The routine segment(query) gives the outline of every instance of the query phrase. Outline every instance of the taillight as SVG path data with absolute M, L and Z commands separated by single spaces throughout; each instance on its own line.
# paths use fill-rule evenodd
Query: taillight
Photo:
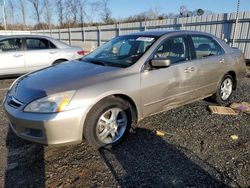
M 77 53 L 80 55 L 85 55 L 87 53 L 84 51 L 78 51 Z

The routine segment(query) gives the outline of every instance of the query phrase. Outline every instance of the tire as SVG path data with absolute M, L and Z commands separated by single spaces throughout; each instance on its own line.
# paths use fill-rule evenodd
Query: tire
M 233 78 L 230 74 L 226 74 L 222 79 L 221 82 L 220 82 L 216 92 L 213 96 L 214 101 L 220 105 L 224 106 L 228 106 L 231 102 L 231 100 L 233 92 L 235 82 Z
M 68 60 L 59 59 L 59 60 L 54 61 L 52 65 L 54 66 L 64 62 Z
M 83 135 L 89 144 L 94 147 L 98 149 L 104 147 L 111 147 L 117 144 L 122 141 L 125 136 L 130 128 L 132 123 L 132 111 L 130 107 L 129 103 L 122 99 L 117 97 L 108 97 L 95 105 L 90 111 L 87 116 L 83 130 Z M 120 126 L 118 125 L 118 121 L 120 122 Z M 114 115 L 114 117 L 111 116 Z

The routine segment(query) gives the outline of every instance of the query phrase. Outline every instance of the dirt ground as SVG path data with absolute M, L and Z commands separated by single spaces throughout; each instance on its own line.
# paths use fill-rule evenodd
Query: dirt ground
M 122 187 L 234 187 L 250 187 L 250 116 L 244 113 L 234 116 L 212 115 L 208 109 L 208 105 L 214 104 L 208 100 L 196 102 L 173 110 L 149 117 L 140 122 L 136 128 L 132 130 L 124 141 L 119 145 L 111 150 L 101 150 L 97 151 L 88 146 L 85 141 L 78 145 L 63 147 L 46 147 L 25 141 L 15 136 L 8 126 L 8 122 L 2 108 L 2 101 L 5 91 L 14 79 L 0 79 L 0 187 Z M 233 99 L 236 102 L 243 101 L 250 102 L 250 73 L 239 85 Z M 161 130 L 167 133 L 164 137 L 160 137 L 154 134 L 154 130 Z M 238 135 L 238 140 L 231 140 L 230 135 Z

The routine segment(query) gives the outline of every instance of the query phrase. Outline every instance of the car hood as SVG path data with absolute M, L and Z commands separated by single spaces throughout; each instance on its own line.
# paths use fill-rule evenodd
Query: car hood
M 85 62 L 76 60 L 74 61 L 67 62 L 56 66 L 52 66 L 23 76 L 19 79 L 15 83 L 12 88 L 9 95 L 13 96 L 18 100 L 23 103 L 28 103 L 36 99 L 60 92 L 72 90 L 76 90 L 84 87 L 104 80 L 109 79 L 114 76 L 113 72 L 119 72 L 122 68 L 113 67 L 107 66 L 97 65 Z

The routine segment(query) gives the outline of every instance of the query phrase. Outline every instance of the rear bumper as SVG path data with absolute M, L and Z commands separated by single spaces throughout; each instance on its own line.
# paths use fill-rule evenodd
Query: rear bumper
M 58 113 L 50 114 L 26 113 L 14 108 L 5 103 L 4 108 L 8 117 L 10 121 L 10 126 L 17 136 L 30 141 L 40 143 L 46 145 L 65 145 L 79 143 L 82 141 L 83 133 L 83 125 L 85 117 L 86 107 L 67 111 Z

